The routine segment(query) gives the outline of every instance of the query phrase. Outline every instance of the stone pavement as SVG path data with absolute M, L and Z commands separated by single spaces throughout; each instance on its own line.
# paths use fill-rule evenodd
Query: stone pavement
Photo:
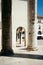
M 43 47 L 42 46 L 38 48 L 41 48 L 37 51 L 27 51 L 25 48 L 21 47 L 15 48 L 14 53 L 14 55 L 12 56 L 0 56 L 0 65 L 43 65 Z
M 43 65 L 43 60 L 33 59 L 28 59 L 30 58 L 26 59 L 28 58 L 23 58 L 11 57 L 6 57 L 2 56 L 1 58 L 0 56 L 0 65 Z

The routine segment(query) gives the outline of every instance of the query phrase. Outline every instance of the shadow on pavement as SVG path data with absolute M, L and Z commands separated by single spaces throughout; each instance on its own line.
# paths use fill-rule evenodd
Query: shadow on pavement
M 0 56 L 12 57 L 22 58 L 26 58 L 33 59 L 43 60 L 43 55 L 39 55 L 31 54 L 25 54 L 15 53 L 12 55 L 6 54 L 8 55 L 1 55 L 1 54 L 0 52 Z

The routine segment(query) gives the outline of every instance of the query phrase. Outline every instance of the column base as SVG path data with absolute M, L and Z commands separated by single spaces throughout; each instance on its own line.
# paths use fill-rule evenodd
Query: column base
M 28 46 L 26 49 L 30 51 L 37 51 L 39 49 L 36 47 Z
M 8 49 L 4 50 L 3 48 L 1 51 L 1 55 L 4 56 L 10 56 L 14 55 L 13 50 L 11 48 L 10 50 Z

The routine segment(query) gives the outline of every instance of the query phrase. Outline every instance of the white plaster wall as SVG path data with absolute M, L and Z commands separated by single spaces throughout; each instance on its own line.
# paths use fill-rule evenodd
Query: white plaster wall
M 12 47 L 15 48 L 16 44 L 16 29 L 20 26 L 21 28 L 21 26 L 25 28 L 26 32 L 27 30 L 27 1 L 16 0 L 12 0 Z

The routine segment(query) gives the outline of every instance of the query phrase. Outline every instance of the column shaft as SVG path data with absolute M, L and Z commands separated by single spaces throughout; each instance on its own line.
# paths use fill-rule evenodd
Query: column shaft
M 11 0 L 2 0 L 2 4 L 1 2 L 2 6 L 2 50 L 1 51 L 2 55 L 4 55 L 13 54 L 12 47 L 12 31 L 11 18 L 11 9 L 12 3 L 11 5 Z
M 36 3 L 35 5 L 36 1 L 37 0 L 28 0 L 28 44 L 27 49 L 32 50 L 37 50 L 37 27 L 36 20 L 37 22 L 35 12 Z

